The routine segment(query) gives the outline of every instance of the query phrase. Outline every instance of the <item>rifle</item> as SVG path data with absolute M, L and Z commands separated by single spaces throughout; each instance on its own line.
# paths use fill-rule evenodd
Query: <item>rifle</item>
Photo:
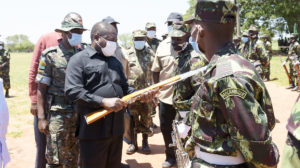
M 283 62 L 282 65 L 285 71 L 289 81 L 290 86 L 292 83 L 292 81 L 286 66 L 286 62 Z
M 296 67 L 298 79 L 298 87 L 300 90 L 300 77 L 299 64 L 297 62 L 295 65 Z
M 167 87 L 171 86 L 178 82 L 186 79 L 197 74 L 205 71 L 206 69 L 206 65 L 205 67 L 199 68 L 199 69 L 184 73 L 180 75 L 175 76 L 163 81 L 156 84 L 150 86 L 144 89 L 140 90 L 128 95 L 123 97 L 121 100 L 130 104 L 134 103 L 141 95 L 149 91 L 157 89 L 160 90 Z M 102 118 L 111 113 L 113 112 L 111 111 L 109 111 L 101 109 L 101 110 L 96 111 L 86 115 L 85 116 L 86 121 L 88 125 Z
M 175 120 L 174 120 L 172 124 L 172 126 L 173 130 L 171 135 L 172 137 L 172 141 L 173 143 L 168 146 L 173 147 L 177 148 L 176 149 L 176 155 L 177 167 L 180 168 L 186 168 L 190 167 L 190 161 L 189 156 L 184 150 L 183 144 L 179 134 L 178 129 L 179 122 Z

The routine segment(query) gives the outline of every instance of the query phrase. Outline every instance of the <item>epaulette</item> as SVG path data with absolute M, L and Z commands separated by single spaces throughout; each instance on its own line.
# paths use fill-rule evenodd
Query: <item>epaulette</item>
M 234 74 L 231 58 L 230 60 L 230 56 L 224 56 L 220 57 L 217 61 L 216 66 L 216 73 L 215 77 L 216 79 L 220 79 L 224 77 L 229 76 L 233 74 Z
M 42 52 L 42 55 L 47 55 L 49 53 L 58 51 L 57 50 L 57 46 L 55 47 L 50 47 L 46 49 Z

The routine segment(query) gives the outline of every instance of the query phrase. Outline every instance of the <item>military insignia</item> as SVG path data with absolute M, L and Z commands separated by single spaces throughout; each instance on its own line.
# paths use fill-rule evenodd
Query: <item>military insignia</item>
M 239 97 L 243 99 L 245 99 L 245 98 L 247 94 L 247 92 L 243 89 L 228 88 L 228 89 L 223 90 L 220 94 L 220 95 L 223 99 L 227 99 L 227 98 L 235 96 Z
M 42 57 L 40 61 L 39 67 L 39 71 L 42 70 L 44 70 L 46 65 L 45 58 L 46 57 Z

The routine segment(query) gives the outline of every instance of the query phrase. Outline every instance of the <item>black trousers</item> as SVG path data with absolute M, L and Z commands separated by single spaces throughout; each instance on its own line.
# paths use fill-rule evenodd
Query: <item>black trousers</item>
M 80 168 L 120 168 L 121 166 L 122 150 L 122 136 L 114 136 L 116 137 L 112 137 L 96 140 L 79 140 L 80 146 Z
M 176 115 L 176 111 L 174 107 L 172 105 L 166 104 L 160 101 L 159 106 L 159 110 L 160 126 L 161 130 L 164 140 L 166 150 L 165 151 L 166 155 L 166 159 L 176 159 L 175 155 L 175 151 L 174 148 L 170 148 L 169 145 L 170 144 L 172 143 L 172 139 L 171 135 L 172 131 L 172 126 L 173 120 L 174 120 Z
M 46 147 L 46 138 L 45 134 L 41 133 L 38 128 L 38 120 L 37 116 L 34 116 L 34 130 L 36 146 L 37 151 L 36 152 L 35 168 L 45 168 L 47 162 L 45 157 Z

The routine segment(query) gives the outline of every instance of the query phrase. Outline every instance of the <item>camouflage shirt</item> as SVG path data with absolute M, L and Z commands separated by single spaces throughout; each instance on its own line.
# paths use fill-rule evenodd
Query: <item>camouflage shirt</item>
M 156 51 L 161 41 L 158 39 L 157 38 L 153 38 L 151 43 L 148 39 L 147 41 L 147 45 L 154 51 L 155 54 L 156 52 Z
M 3 63 L 9 62 L 10 58 L 10 54 L 7 50 L 3 49 L 1 50 L 0 51 L 0 65 L 5 64 Z M 9 70 L 9 63 L 7 66 L 6 66 L 2 68 L 4 69 L 0 70 L 4 72 Z
M 240 50 L 241 56 L 247 59 L 248 59 L 248 56 L 247 56 L 249 49 L 249 42 L 243 43 L 245 42 L 241 43 L 240 48 Z
M 173 98 L 173 104 L 175 107 L 177 111 L 190 111 L 191 105 L 191 97 L 194 95 L 201 83 L 201 79 L 202 75 L 195 75 L 195 76 L 179 82 L 174 85 Z M 186 49 L 177 55 L 175 64 L 176 63 L 177 64 L 176 75 L 178 75 L 194 70 L 198 69 L 205 66 L 208 62 L 203 54 L 199 54 L 194 51 L 191 45 L 188 45 Z
M 289 49 L 288 55 L 291 56 L 298 56 L 299 58 L 300 54 L 300 46 L 298 42 L 296 40 L 295 42 L 290 44 Z
M 271 131 L 275 125 L 275 118 L 270 97 L 263 82 L 254 68 L 252 64 L 245 59 L 238 55 L 236 53 L 233 43 L 228 43 L 225 47 L 220 50 L 212 57 L 204 74 L 204 79 L 198 90 L 193 98 L 193 104 L 191 110 L 193 117 L 192 134 L 185 149 L 189 152 L 197 145 L 204 152 L 227 156 L 237 156 L 238 152 L 240 151 L 246 162 L 254 167 L 265 168 L 276 167 L 279 157 L 278 151 L 276 145 L 272 142 Z
M 300 117 L 299 119 L 300 113 L 300 95 L 297 99 L 296 103 L 293 108 L 292 111 L 291 115 L 288 121 L 287 128 L 287 129 L 289 132 L 290 133 L 299 141 L 300 141 Z
M 266 62 L 268 59 L 267 53 L 265 49 L 264 51 L 263 43 L 262 41 L 258 39 L 253 39 L 255 40 L 251 40 L 249 44 L 248 57 L 248 58 L 250 61 L 251 62 L 260 61 L 262 64 L 262 62 Z
M 38 73 L 36 79 L 37 82 L 39 82 L 45 77 L 51 80 L 50 84 L 48 86 L 48 91 L 47 91 L 50 95 L 59 96 L 64 96 L 64 92 L 65 76 L 66 72 L 67 64 L 70 58 L 76 53 L 75 49 L 69 50 L 65 49 L 62 44 L 60 42 L 59 46 L 53 47 L 51 47 L 43 51 L 42 55 L 40 60 Z
M 151 52 L 149 48 L 146 47 L 142 50 L 137 50 L 133 47 L 127 51 L 128 64 L 129 68 L 128 81 L 130 85 L 137 89 L 143 89 L 151 85 L 152 83 L 151 72 L 151 68 L 153 61 L 153 52 Z

